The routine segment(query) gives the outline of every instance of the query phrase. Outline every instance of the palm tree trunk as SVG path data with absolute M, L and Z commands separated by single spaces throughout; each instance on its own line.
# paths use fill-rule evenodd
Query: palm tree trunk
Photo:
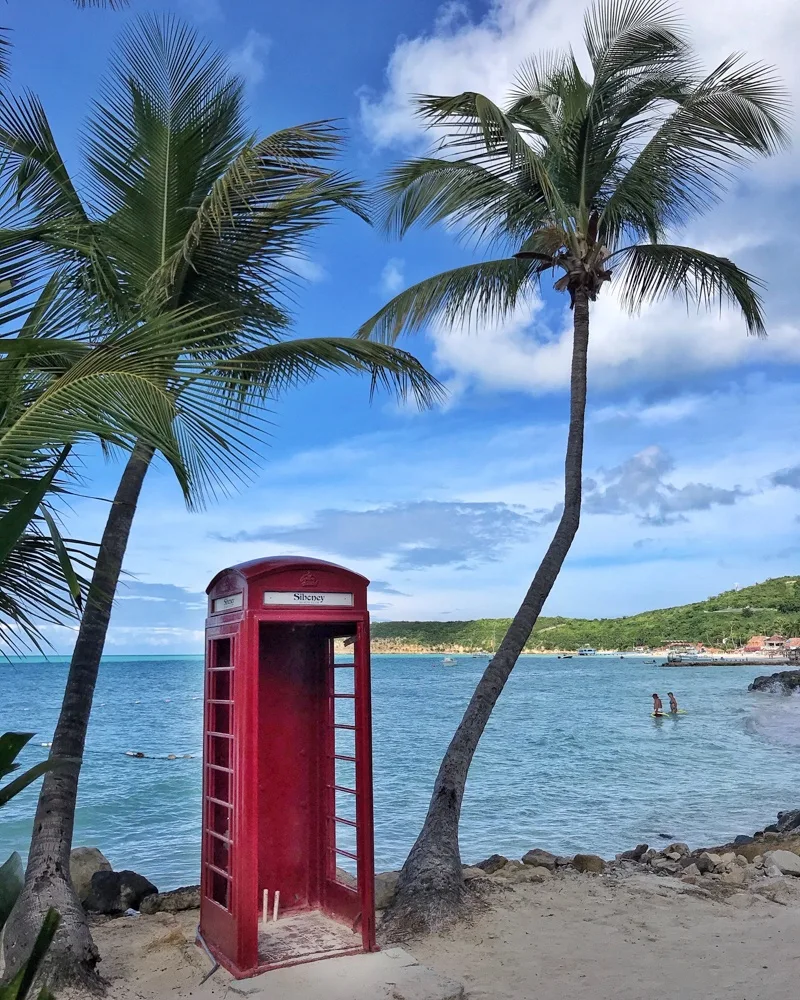
M 552 540 L 528 590 L 501 643 L 478 684 L 440 766 L 424 825 L 401 871 L 397 894 L 381 926 L 386 940 L 400 940 L 439 929 L 456 916 L 461 908 L 464 892 L 458 834 L 461 807 L 469 768 L 491 713 L 529 637 L 556 580 L 579 527 L 581 504 L 581 489 L 589 327 L 589 301 L 585 290 L 579 288 L 575 293 L 570 415 L 565 465 L 565 491 L 564 510 Z
M 40 792 L 26 874 L 25 886 L 4 930 L 5 979 L 10 979 L 28 955 L 46 910 L 52 906 L 61 914 L 61 923 L 47 959 L 43 976 L 51 986 L 73 982 L 90 989 L 100 984 L 95 969 L 99 957 L 82 907 L 68 878 L 80 764 L 67 764 L 47 774 Z M 115 594 L 139 496 L 154 450 L 139 442 L 131 454 L 120 481 L 102 537 L 89 592 L 71 662 L 62 707 L 53 738 L 51 757 L 82 759 L 96 681 Z

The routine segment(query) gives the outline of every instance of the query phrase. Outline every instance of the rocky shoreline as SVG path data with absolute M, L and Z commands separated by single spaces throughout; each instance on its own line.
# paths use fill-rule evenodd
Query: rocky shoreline
M 580 853 L 572 856 L 560 856 L 539 848 L 530 849 L 520 860 L 494 854 L 473 865 L 464 865 L 464 881 L 471 883 L 490 880 L 497 884 L 544 883 L 558 876 L 613 875 L 623 878 L 642 873 L 679 879 L 687 885 L 733 891 L 752 888 L 784 876 L 800 878 L 800 809 L 778 813 L 777 822 L 751 835 L 739 835 L 730 843 L 692 850 L 684 843 L 676 841 L 659 850 L 643 843 L 608 860 L 597 855 Z M 175 913 L 198 908 L 200 903 L 200 886 L 188 886 L 161 893 L 149 880 L 131 871 L 114 872 L 107 860 L 97 848 L 80 847 L 72 850 L 70 874 L 79 899 L 89 913 L 108 917 L 137 914 Z M 380 911 L 389 905 L 395 893 L 399 871 L 376 873 L 376 909 Z

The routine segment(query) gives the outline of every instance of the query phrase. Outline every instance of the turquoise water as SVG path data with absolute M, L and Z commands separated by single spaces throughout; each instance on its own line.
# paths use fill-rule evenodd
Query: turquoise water
M 461 841 L 464 860 L 475 860 L 497 851 L 516 858 L 535 845 L 563 854 L 582 850 L 609 855 L 643 841 L 659 844 L 660 833 L 697 845 L 723 840 L 773 821 L 777 810 L 800 807 L 800 699 L 747 693 L 747 684 L 760 671 L 752 667 L 666 669 L 638 659 L 525 657 L 521 659 L 496 709 L 473 764 L 463 810 Z M 201 753 L 202 661 L 200 657 L 107 657 L 102 667 L 89 735 L 76 823 L 75 843 L 99 846 L 116 867 L 138 870 L 164 888 L 198 881 L 201 761 L 126 758 L 129 748 L 155 755 Z M 442 666 L 442 656 L 376 656 L 373 661 L 376 863 L 379 870 L 399 866 L 419 829 L 440 758 L 487 659 L 456 656 L 456 666 Z M 47 752 L 37 744 L 51 740 L 67 669 L 65 661 L 0 663 L 0 730 L 21 729 L 38 733 L 25 757 L 32 762 Z M 26 847 L 36 794 L 30 789 L 0 813 L 0 858 Z M 651 719 L 651 692 L 673 690 L 688 714 L 676 720 Z

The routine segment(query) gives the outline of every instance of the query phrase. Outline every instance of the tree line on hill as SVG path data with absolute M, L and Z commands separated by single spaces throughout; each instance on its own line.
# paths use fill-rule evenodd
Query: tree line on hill
M 633 616 L 603 619 L 583 619 L 560 617 L 540 617 L 525 648 L 530 652 L 578 648 L 585 645 L 600 649 L 632 650 L 637 647 L 659 647 L 678 641 L 701 643 L 707 646 L 734 648 L 745 643 L 752 634 L 796 636 L 800 633 L 800 593 L 797 589 L 798 577 L 781 577 L 735 591 L 728 591 L 702 602 L 645 612 Z M 493 651 L 498 637 L 505 634 L 510 618 L 486 619 L 470 621 L 402 621 L 373 623 L 371 633 L 373 638 L 438 650 L 460 647 L 470 651 Z

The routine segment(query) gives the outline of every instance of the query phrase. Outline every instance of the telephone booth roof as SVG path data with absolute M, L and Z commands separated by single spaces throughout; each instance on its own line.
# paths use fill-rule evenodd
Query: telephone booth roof
M 229 574 L 236 573 L 248 580 L 257 578 L 261 576 L 284 571 L 298 570 L 309 571 L 315 568 L 328 571 L 334 571 L 359 580 L 366 587 L 370 582 L 366 577 L 351 570 L 332 562 L 301 556 L 282 555 L 250 560 L 222 570 L 215 575 L 206 589 L 206 593 L 210 593 L 220 579 Z

